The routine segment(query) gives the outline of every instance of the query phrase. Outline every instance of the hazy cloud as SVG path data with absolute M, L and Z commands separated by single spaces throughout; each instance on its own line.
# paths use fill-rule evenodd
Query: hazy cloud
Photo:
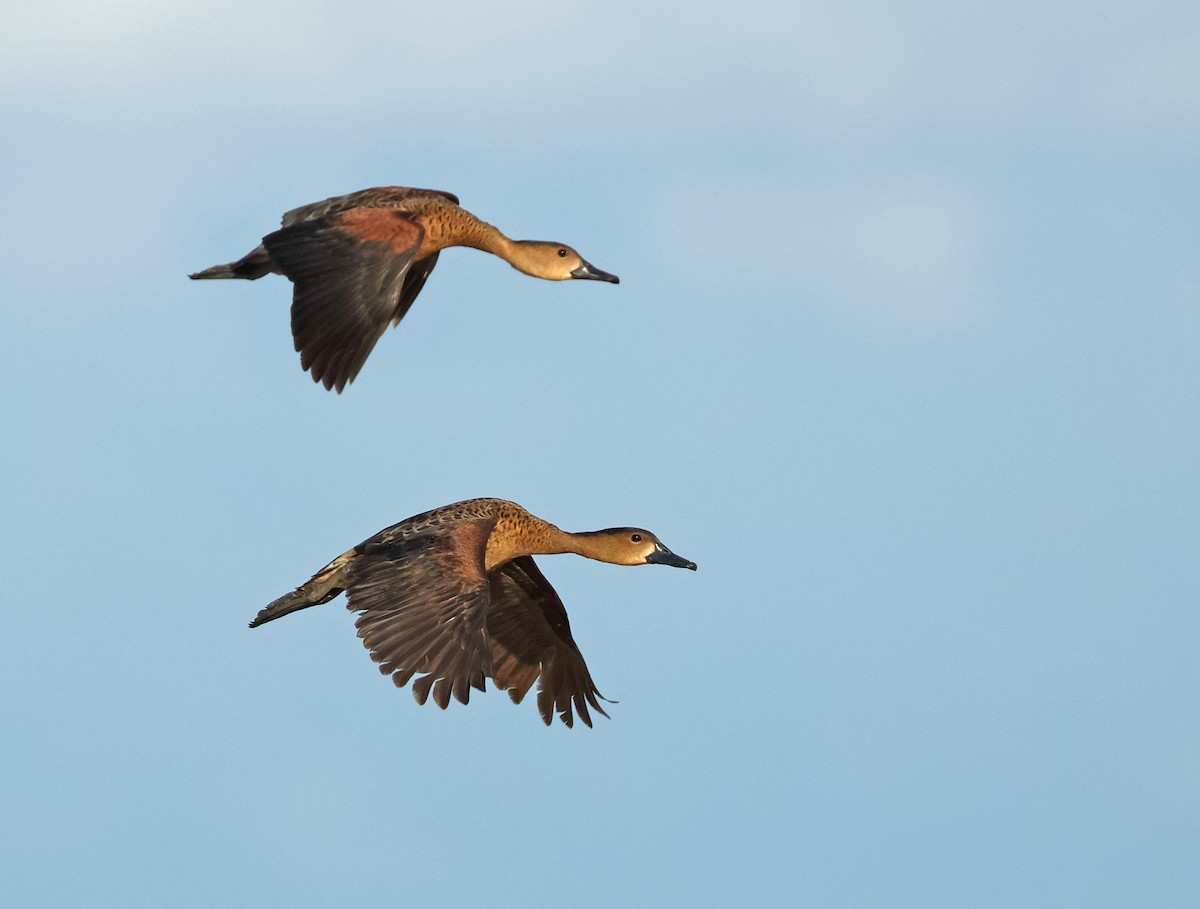
M 988 295 L 983 277 L 984 214 L 969 193 L 945 185 L 895 182 L 864 186 L 836 185 L 817 191 L 768 195 L 760 191 L 698 192 L 694 187 L 681 190 L 661 206 L 660 242 L 666 243 L 665 261 L 707 261 L 705 280 L 720 281 L 727 267 L 725 260 L 698 260 L 694 251 L 712 245 L 714 237 L 726 236 L 739 225 L 750 225 L 743 235 L 754 240 L 734 253 L 742 264 L 739 287 L 757 294 L 776 293 L 784 285 L 814 304 L 829 306 L 856 322 L 876 329 L 923 333 L 957 330 L 974 325 L 985 310 Z M 786 267 L 791 278 L 781 286 L 778 269 Z
M 1119 72 L 1112 94 L 1119 111 L 1140 116 L 1162 116 L 1176 118 L 1200 116 L 1200 34 L 1185 34 L 1140 54 Z

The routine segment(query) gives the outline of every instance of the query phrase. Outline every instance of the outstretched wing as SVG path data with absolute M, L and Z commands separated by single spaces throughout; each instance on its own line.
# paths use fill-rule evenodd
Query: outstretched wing
M 291 315 L 295 348 L 301 355 L 301 365 L 318 381 L 339 392 L 354 379 L 389 323 L 407 311 L 433 265 L 426 260 L 410 278 L 410 268 L 424 236 L 424 230 L 402 212 L 385 208 L 356 208 L 289 225 L 264 237 L 263 242 L 273 261 L 295 286 Z
M 354 561 L 347 586 L 349 609 L 362 613 L 355 623 L 361 638 L 384 674 L 390 674 L 399 688 L 419 673 L 421 677 L 411 684 L 415 699 L 423 705 L 432 691 L 434 703 L 445 709 L 451 696 L 467 704 L 471 686 L 484 691 L 485 678 L 492 674 L 491 649 L 485 624 L 490 594 L 483 563 L 486 541 L 496 520 L 489 518 L 429 528 L 424 532 L 398 540 L 363 543 Z
M 492 571 L 489 577 L 491 600 L 486 619 L 486 630 L 491 643 L 492 676 L 497 686 L 508 690 L 513 702 L 520 703 L 539 675 L 538 708 L 544 721 L 548 726 L 556 713 L 568 727 L 572 727 L 575 711 L 586 726 L 592 726 L 588 706 L 607 717 L 597 698 L 606 701 L 596 688 L 581 654 L 571 635 L 567 614 L 560 598 L 529 556 L 515 559 Z

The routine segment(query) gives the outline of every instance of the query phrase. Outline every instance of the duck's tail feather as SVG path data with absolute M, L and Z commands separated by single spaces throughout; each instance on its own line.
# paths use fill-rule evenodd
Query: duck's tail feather
M 344 578 L 347 565 L 354 552 L 350 551 L 340 556 L 295 590 L 278 598 L 263 608 L 249 624 L 249 627 L 254 628 L 299 610 L 328 602 L 343 592 L 345 582 Z
M 260 245 L 253 251 L 237 261 L 213 266 L 188 276 L 194 280 L 221 279 L 238 279 L 255 280 L 273 272 L 278 273 L 274 262 L 264 247 Z

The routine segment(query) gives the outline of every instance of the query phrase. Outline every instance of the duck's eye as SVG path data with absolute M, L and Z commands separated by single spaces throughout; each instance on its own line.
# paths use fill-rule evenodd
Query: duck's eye
M 631 542 L 637 543 L 642 541 L 642 536 L 636 532 L 631 535 Z
M 559 248 L 557 251 L 557 255 L 560 257 L 567 257 L 567 250 L 564 248 Z

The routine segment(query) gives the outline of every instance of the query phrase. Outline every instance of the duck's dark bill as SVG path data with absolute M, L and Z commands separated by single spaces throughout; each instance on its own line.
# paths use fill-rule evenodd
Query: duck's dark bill
M 646 557 L 646 563 L 663 564 L 673 567 L 686 568 L 692 570 L 696 570 L 697 566 L 694 562 L 687 560 L 675 554 L 665 547 L 659 544 L 656 549 Z
M 571 277 L 578 279 L 586 279 L 599 280 L 617 284 L 619 280 L 618 276 L 603 271 L 584 261 L 582 264 L 571 272 Z

